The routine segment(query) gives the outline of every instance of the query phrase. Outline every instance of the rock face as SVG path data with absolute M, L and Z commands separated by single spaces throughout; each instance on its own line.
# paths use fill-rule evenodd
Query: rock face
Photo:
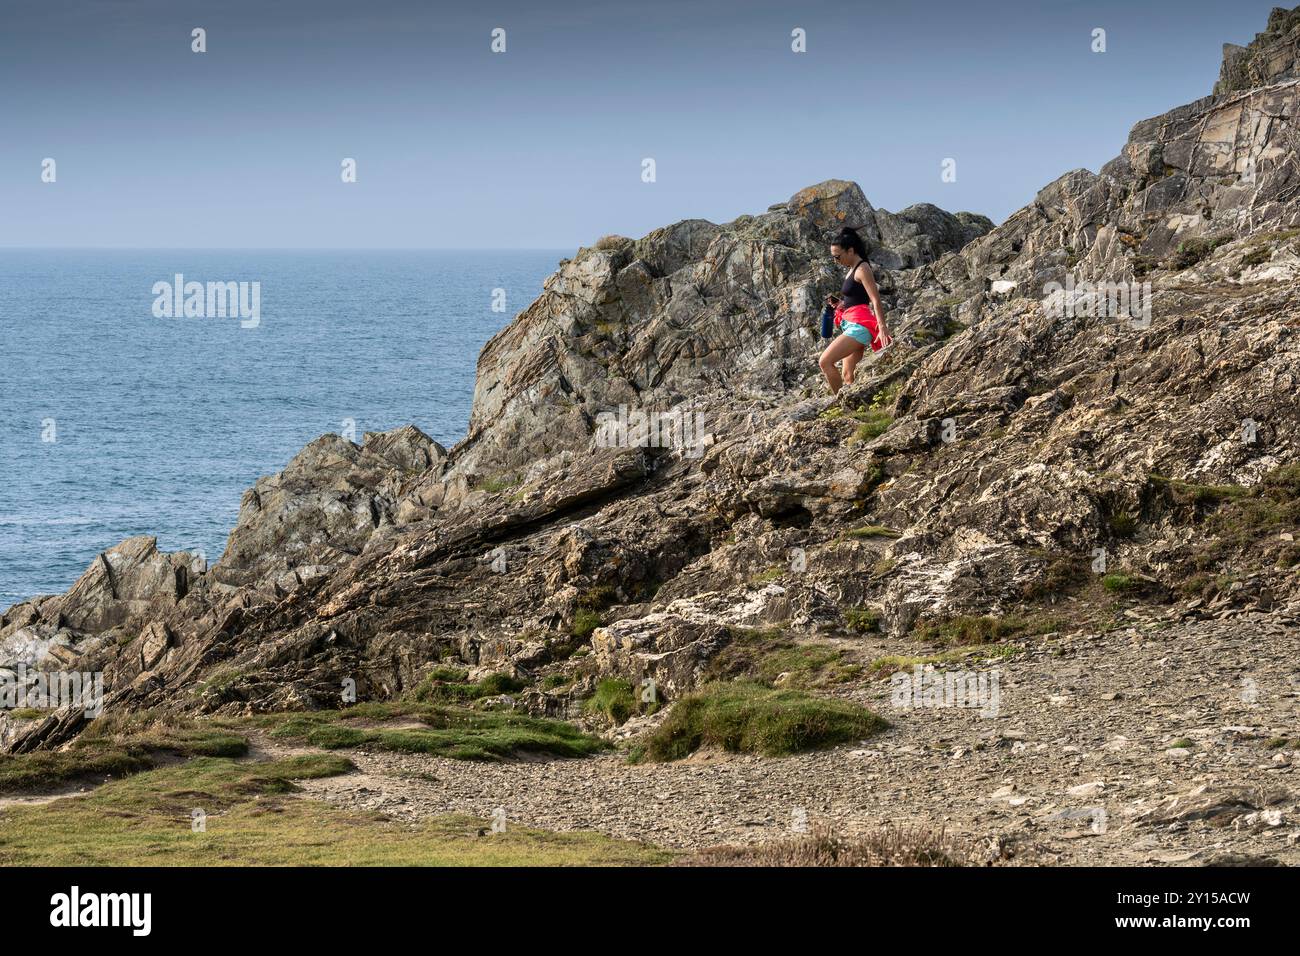
M 1270 14 L 1266 29 L 1247 47 L 1225 44 L 1220 79 L 1213 90 L 1217 96 L 1297 78 L 1297 64 L 1300 60 L 1300 17 L 1295 10 L 1275 8 Z
M 0 620 L 0 667 L 12 668 L 20 664 L 35 668 L 51 658 L 61 664 L 70 663 L 85 646 L 79 646 L 82 636 L 95 635 L 94 647 L 116 637 L 135 622 L 171 613 L 189 593 L 192 577 L 202 572 L 198 559 L 186 553 L 166 555 L 158 551 L 154 537 L 131 537 L 98 556 L 74 586 L 62 596 L 35 599 L 10 608 Z
M 269 579 L 288 590 L 358 555 L 377 528 L 395 522 L 402 483 L 415 475 L 438 475 L 447 451 L 412 425 L 388 433 L 367 433 L 360 447 L 337 435 L 325 435 L 305 447 L 280 474 L 262 479 L 244 495 L 237 525 L 230 537 L 225 554 L 212 572 L 215 580 L 236 586 Z
M 449 466 L 448 496 L 458 501 L 480 486 L 536 479 L 565 456 L 592 449 L 598 416 L 626 407 L 670 410 L 699 406 L 728 391 L 781 395 L 808 376 L 808 353 L 816 344 L 810 318 L 826 293 L 843 281 L 827 257 L 828 240 L 843 225 L 856 226 L 866 240 L 886 287 L 890 270 L 927 264 L 992 228 L 988 219 L 966 213 L 953 216 L 931 205 L 912 206 L 896 216 L 873 208 L 856 184 L 833 180 L 808 188 L 759 216 L 745 216 L 722 226 L 690 219 L 635 240 L 609 236 L 569 260 L 546 282 L 544 294 L 487 344 L 480 356 L 469 435 L 454 451 Z
M 102 556 L 67 595 L 19 604 L 0 617 L 0 646 L 9 661 L 104 670 L 110 707 L 163 706 L 221 712 L 336 705 L 343 680 L 354 680 L 361 700 L 403 694 L 442 658 L 530 677 L 560 673 L 586 687 L 602 675 L 655 679 L 668 700 L 692 688 L 735 626 L 840 634 L 877 626 L 908 654 L 925 635 L 1109 627 L 1122 612 L 1116 594 L 1138 595 L 1188 616 L 1294 612 L 1300 597 L 1295 523 L 1300 522 L 1300 330 L 1296 14 L 1278 11 L 1251 47 L 1228 51 L 1217 94 L 1136 125 L 1120 156 L 1097 172 L 1066 173 L 1001 225 L 923 205 L 894 214 L 873 208 L 854 183 L 831 180 L 727 225 L 688 220 L 635 240 L 609 236 L 562 264 L 540 297 L 482 350 L 469 435 L 448 453 L 414 429 L 368 436 L 361 446 L 327 435 L 247 494 L 226 554 L 210 571 L 134 538 Z M 847 223 L 867 236 L 897 345 L 859 370 L 858 382 L 829 399 L 816 371 L 818 303 L 841 279 L 825 253 L 830 234 Z M 53 722 L 8 738 L 13 749 L 58 745 L 77 727 Z M 539 712 L 562 712 L 562 694 L 539 690 L 527 697 Z

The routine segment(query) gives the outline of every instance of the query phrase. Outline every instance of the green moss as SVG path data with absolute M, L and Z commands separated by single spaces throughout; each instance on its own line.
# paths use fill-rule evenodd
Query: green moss
M 336 749 L 359 746 L 372 738 L 366 732 L 354 727 L 350 727 L 333 724 L 328 724 L 320 726 L 313 727 L 307 731 L 305 736 L 306 742 L 312 745 L 326 749 Z
M 1153 256 L 1145 255 L 1135 255 L 1131 260 L 1131 267 L 1135 278 L 1142 278 L 1159 267 L 1159 260 Z
M 1112 573 L 1102 577 L 1101 582 L 1102 586 L 1107 590 L 1112 592 L 1119 593 L 1135 590 L 1139 583 L 1129 575 L 1118 573 Z
M 1279 567 L 1292 567 L 1300 558 L 1294 543 L 1281 538 L 1283 533 L 1294 532 L 1300 525 L 1300 462 L 1277 468 L 1252 487 L 1197 485 L 1151 475 L 1150 486 L 1154 492 L 1173 504 L 1176 516 L 1180 506 L 1186 513 L 1182 517 L 1198 527 L 1200 541 L 1192 557 L 1192 567 L 1199 572 L 1208 572 L 1222 567 L 1236 556 L 1248 554 L 1254 559 L 1274 562 Z M 1206 592 L 1216 579 L 1193 576 L 1181 581 L 1177 588 L 1184 594 Z
M 871 574 L 872 578 L 882 578 L 888 576 L 897 566 L 898 562 L 892 558 L 881 558 L 874 563 L 872 567 Z
M 761 572 L 750 577 L 748 583 L 752 586 L 759 586 L 779 580 L 785 575 L 785 568 L 777 565 L 774 565 Z
M 883 463 L 879 461 L 873 461 L 865 473 L 865 492 L 868 496 L 887 480 L 887 474 Z
M 1164 477 L 1153 473 L 1149 477 L 1150 482 L 1157 487 L 1165 489 L 1177 500 L 1197 504 L 1214 504 L 1248 495 L 1250 489 L 1235 485 L 1208 485 L 1192 483 Z
M 478 489 L 495 494 L 520 484 L 522 480 L 518 475 L 501 475 L 499 476 L 489 476 L 481 479 L 477 485 Z
M 603 611 L 617 602 L 618 597 L 616 589 L 611 584 L 602 584 L 588 588 L 581 593 L 577 601 L 577 605 L 582 608 L 598 611 Z
M 846 533 L 845 537 L 858 539 L 881 538 L 897 539 L 901 537 L 902 533 L 886 526 L 878 525 L 869 525 L 850 530 Z
M 1264 243 L 1271 244 L 1281 243 L 1300 236 L 1300 229 L 1289 229 L 1287 230 L 1281 230 L 1271 231 L 1259 234 L 1255 237 L 1257 241 Z
M 223 668 L 214 673 L 212 677 L 197 684 L 194 693 L 200 696 L 209 691 L 220 693 L 244 675 L 243 669 L 235 668 Z
M 1238 578 L 1234 575 L 1215 575 L 1202 572 L 1196 572 L 1181 580 L 1177 586 L 1177 590 L 1182 596 L 1190 598 L 1198 597 L 1207 600 L 1228 591 L 1230 587 Z
M 42 719 L 51 715 L 51 711 L 34 708 L 15 708 L 6 712 L 11 719 L 22 720 L 29 720 Z
M 749 683 L 711 684 L 677 702 L 663 723 L 634 748 L 632 760 L 666 761 L 684 758 L 702 747 L 714 747 L 728 751 L 776 756 L 826 747 L 871 736 L 889 725 L 872 711 L 847 701 L 816 698 L 798 690 L 776 690 Z
M 849 410 L 839 406 L 833 406 L 822 413 L 821 417 L 827 419 L 848 418 L 861 423 L 849 441 L 854 442 L 868 441 L 884 433 L 893 424 L 893 418 L 888 409 L 896 399 L 901 390 L 900 382 L 875 392 L 867 406 Z
M 1057 597 L 1079 591 L 1092 577 L 1088 562 L 1073 554 L 1043 551 L 1039 555 L 1045 560 L 1041 575 L 1025 587 L 1021 596 L 1026 601 Z
M 452 666 L 442 665 L 432 669 L 426 677 L 427 680 L 449 683 L 459 683 L 468 681 L 468 670 Z

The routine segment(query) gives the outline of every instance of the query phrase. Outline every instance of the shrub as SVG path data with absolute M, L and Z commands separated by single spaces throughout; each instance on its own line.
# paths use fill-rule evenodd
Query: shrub
M 579 608 L 574 616 L 571 631 L 574 637 L 585 639 L 602 623 L 600 614 L 589 608 Z
M 1194 238 L 1185 240 L 1179 244 L 1171 262 L 1171 267 L 1176 270 L 1181 270 L 1192 267 L 1206 258 L 1216 249 L 1232 240 L 1230 235 L 1222 234 L 1208 238 Z
M 1271 251 L 1262 245 L 1254 248 L 1242 256 L 1241 263 L 1242 267 L 1249 267 L 1259 265 L 1270 260 L 1272 256 Z
M 878 610 L 871 608 L 852 608 L 844 610 L 843 614 L 846 624 L 851 630 L 861 633 L 878 631 L 881 614 Z
M 1122 512 L 1111 515 L 1108 520 L 1111 531 L 1118 538 L 1127 538 L 1132 536 L 1136 531 L 1138 524 L 1137 518 L 1127 513 Z

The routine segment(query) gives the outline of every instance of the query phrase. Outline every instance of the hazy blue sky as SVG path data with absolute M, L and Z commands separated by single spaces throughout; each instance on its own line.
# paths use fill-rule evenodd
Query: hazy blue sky
M 834 177 L 857 180 L 873 203 L 894 210 L 921 200 L 1004 219 L 1049 181 L 1073 167 L 1096 168 L 1117 154 L 1133 123 L 1211 92 L 1225 41 L 1244 43 L 1265 26 L 1271 0 L 1093 0 L 897 3 L 746 0 L 742 2 L 477 2 L 452 5 L 425 0 L 0 0 L 0 245 L 242 247 L 574 247 L 611 232 L 637 236 L 681 217 L 727 220 L 783 200 L 803 186 Z M 190 30 L 205 27 L 209 52 L 192 54 Z M 356 158 L 359 182 L 342 184 L 339 163 Z M 43 158 L 57 160 L 57 184 L 40 183 Z M 504 55 L 488 49 L 494 26 L 508 31 Z M 807 30 L 808 53 L 790 52 L 793 28 Z M 642 158 L 657 160 L 657 183 L 641 182 Z M 1107 30 L 1107 53 L 1089 50 L 1094 27 Z M 957 159 L 957 182 L 941 183 L 940 163 Z

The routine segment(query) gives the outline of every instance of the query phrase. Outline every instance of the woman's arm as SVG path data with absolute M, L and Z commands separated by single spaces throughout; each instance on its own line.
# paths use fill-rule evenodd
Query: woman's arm
M 890 338 L 878 289 L 872 270 L 868 263 L 864 259 L 855 270 L 857 280 L 861 283 L 867 292 L 877 319 L 878 327 L 882 340 L 887 343 Z

